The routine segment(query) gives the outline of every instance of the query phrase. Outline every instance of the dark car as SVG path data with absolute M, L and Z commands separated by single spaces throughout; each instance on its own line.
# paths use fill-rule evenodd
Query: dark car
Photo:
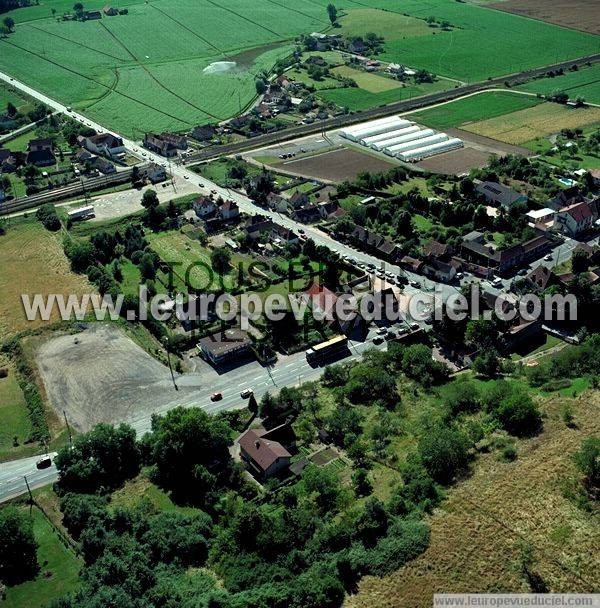
M 51 457 L 47 456 L 47 457 L 40 458 L 36 463 L 36 468 L 39 469 L 45 469 L 50 467 L 52 463 Z

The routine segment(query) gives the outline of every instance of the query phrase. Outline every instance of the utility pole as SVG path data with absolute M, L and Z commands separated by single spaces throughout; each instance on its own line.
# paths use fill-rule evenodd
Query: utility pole
M 63 414 L 67 430 L 68 431 L 69 441 L 70 446 L 72 447 L 73 444 L 71 431 L 69 423 L 67 417 L 66 412 L 63 408 Z
M 167 345 L 165 345 L 165 350 L 167 354 L 168 365 L 171 375 L 173 384 L 176 391 L 178 391 L 179 390 L 175 379 L 174 372 L 172 368 L 170 357 L 170 353 Z
M 33 498 L 31 490 L 26 475 L 23 476 L 26 485 L 29 496 L 29 500 L 31 505 L 34 503 Z

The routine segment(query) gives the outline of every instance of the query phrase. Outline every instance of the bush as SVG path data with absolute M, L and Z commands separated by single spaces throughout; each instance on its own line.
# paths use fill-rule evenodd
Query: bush
M 513 435 L 521 437 L 534 435 L 539 431 L 541 424 L 541 417 L 537 408 L 528 394 L 524 392 L 519 391 L 503 399 L 494 410 L 493 415 L 507 432 Z
M 56 212 L 54 205 L 49 203 L 43 205 L 37 209 L 36 214 L 36 218 L 43 224 L 45 228 L 51 231 L 58 231 L 61 227 L 61 223 L 59 218 Z

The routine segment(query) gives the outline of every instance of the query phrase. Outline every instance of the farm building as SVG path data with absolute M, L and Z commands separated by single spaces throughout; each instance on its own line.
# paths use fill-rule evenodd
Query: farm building
M 383 150 L 390 155 L 396 156 L 407 151 L 417 149 L 436 143 L 447 140 L 448 136 L 444 133 L 434 133 L 434 134 L 426 137 L 418 138 L 389 147 Z

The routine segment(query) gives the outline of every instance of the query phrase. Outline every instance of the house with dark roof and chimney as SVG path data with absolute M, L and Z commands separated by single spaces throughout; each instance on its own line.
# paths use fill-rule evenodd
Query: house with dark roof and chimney
M 240 456 L 247 470 L 260 481 L 266 480 L 280 473 L 288 468 L 290 464 L 291 454 L 281 443 L 272 437 L 277 428 L 269 431 L 263 428 L 250 429 L 241 435 L 237 441 L 240 448 Z

